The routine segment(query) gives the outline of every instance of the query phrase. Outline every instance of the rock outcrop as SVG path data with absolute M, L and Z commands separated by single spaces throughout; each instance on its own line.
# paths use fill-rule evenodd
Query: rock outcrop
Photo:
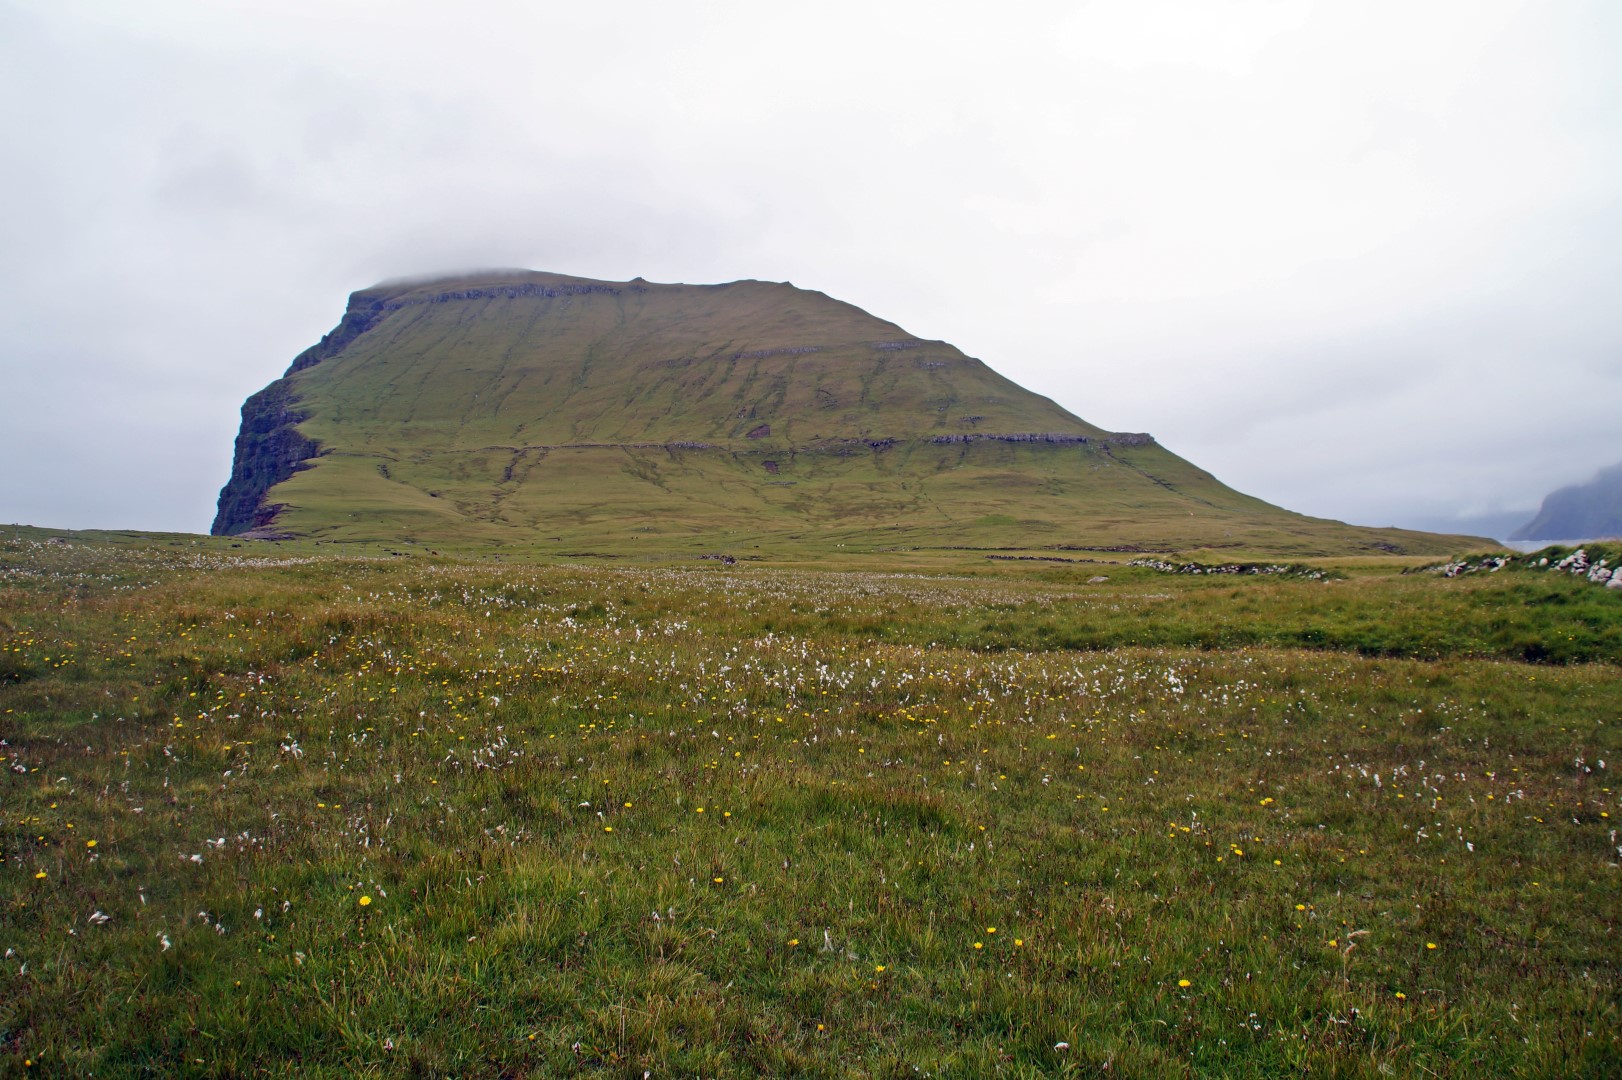
M 291 385 L 284 377 L 247 399 L 241 410 L 242 424 L 236 440 L 232 476 L 221 491 L 211 535 L 235 535 L 268 525 L 279 508 L 265 505 L 265 496 L 271 487 L 287 479 L 318 454 L 317 444 L 300 432 L 296 426 L 304 417 L 295 411 Z

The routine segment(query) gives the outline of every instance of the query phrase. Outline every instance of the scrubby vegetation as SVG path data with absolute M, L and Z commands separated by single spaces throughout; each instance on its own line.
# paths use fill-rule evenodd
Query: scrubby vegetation
M 934 573 L 828 572 L 723 564 L 573 566 L 332 554 L 314 546 L 231 548 L 225 541 L 68 539 L 0 532 L 0 938 L 0 1063 L 62 1075 L 1111 1075 L 1612 1076 L 1622 1069 L 1617 924 L 1622 595 L 1563 573 L 1398 574 L 1381 564 L 1342 564 L 1339 579 L 1165 574 L 1124 565 L 971 565 Z

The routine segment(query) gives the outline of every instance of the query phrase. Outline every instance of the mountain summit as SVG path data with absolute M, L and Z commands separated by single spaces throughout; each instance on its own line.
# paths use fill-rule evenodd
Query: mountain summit
M 850 304 L 784 283 L 741 281 L 716 286 L 611 282 L 529 271 L 499 271 L 383 284 L 354 293 L 339 325 L 244 405 L 232 476 L 221 493 L 213 533 L 455 544 L 511 544 L 620 552 L 719 549 L 1142 547 L 1146 549 L 1233 548 L 1289 554 L 1446 550 L 1449 544 L 1427 534 L 1358 528 L 1296 515 L 1229 489 L 1143 434 L 1106 432 L 943 342 L 919 338 Z

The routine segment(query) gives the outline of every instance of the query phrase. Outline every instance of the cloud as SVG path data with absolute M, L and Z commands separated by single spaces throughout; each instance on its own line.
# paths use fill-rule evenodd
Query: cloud
M 0 282 L 9 300 L 0 311 L 0 455 L 23 463 L 0 482 L 0 520 L 205 530 L 227 471 L 239 404 L 337 321 L 346 293 L 392 275 L 516 264 L 599 277 L 668 280 L 786 279 L 853 302 L 925 336 L 945 338 L 1097 424 L 1146 431 L 1239 488 L 1294 509 L 1385 525 L 1426 513 L 1533 508 L 1544 493 L 1621 457 L 1622 340 L 1609 292 L 1620 268 L 1622 16 L 1612 4 L 1571 2 L 1019 4 L 997 19 L 970 5 L 825 3 L 813 9 L 741 3 L 454 7 L 423 2 L 145 2 L 139 7 L 25 0 L 0 9 L 0 91 L 20 108 L 0 152 Z

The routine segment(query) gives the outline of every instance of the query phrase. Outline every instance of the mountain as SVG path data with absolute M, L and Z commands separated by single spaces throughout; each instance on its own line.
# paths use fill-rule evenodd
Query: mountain
M 354 293 L 339 325 L 244 405 L 232 476 L 222 491 L 213 533 L 452 545 L 516 545 L 563 552 L 817 552 L 908 548 L 1047 549 L 1051 548 L 1236 549 L 1285 555 L 1451 551 L 1458 542 L 1429 534 L 1357 527 L 1297 515 L 1232 490 L 1143 434 L 1109 432 L 1026 390 L 945 342 L 919 338 L 848 303 L 784 283 L 741 281 L 716 286 L 611 282 L 529 271 L 503 271 L 387 283 Z
M 1622 537 L 1622 463 L 1601 470 L 1588 482 L 1559 489 L 1545 498 L 1537 515 L 1509 538 L 1516 540 L 1566 540 Z

